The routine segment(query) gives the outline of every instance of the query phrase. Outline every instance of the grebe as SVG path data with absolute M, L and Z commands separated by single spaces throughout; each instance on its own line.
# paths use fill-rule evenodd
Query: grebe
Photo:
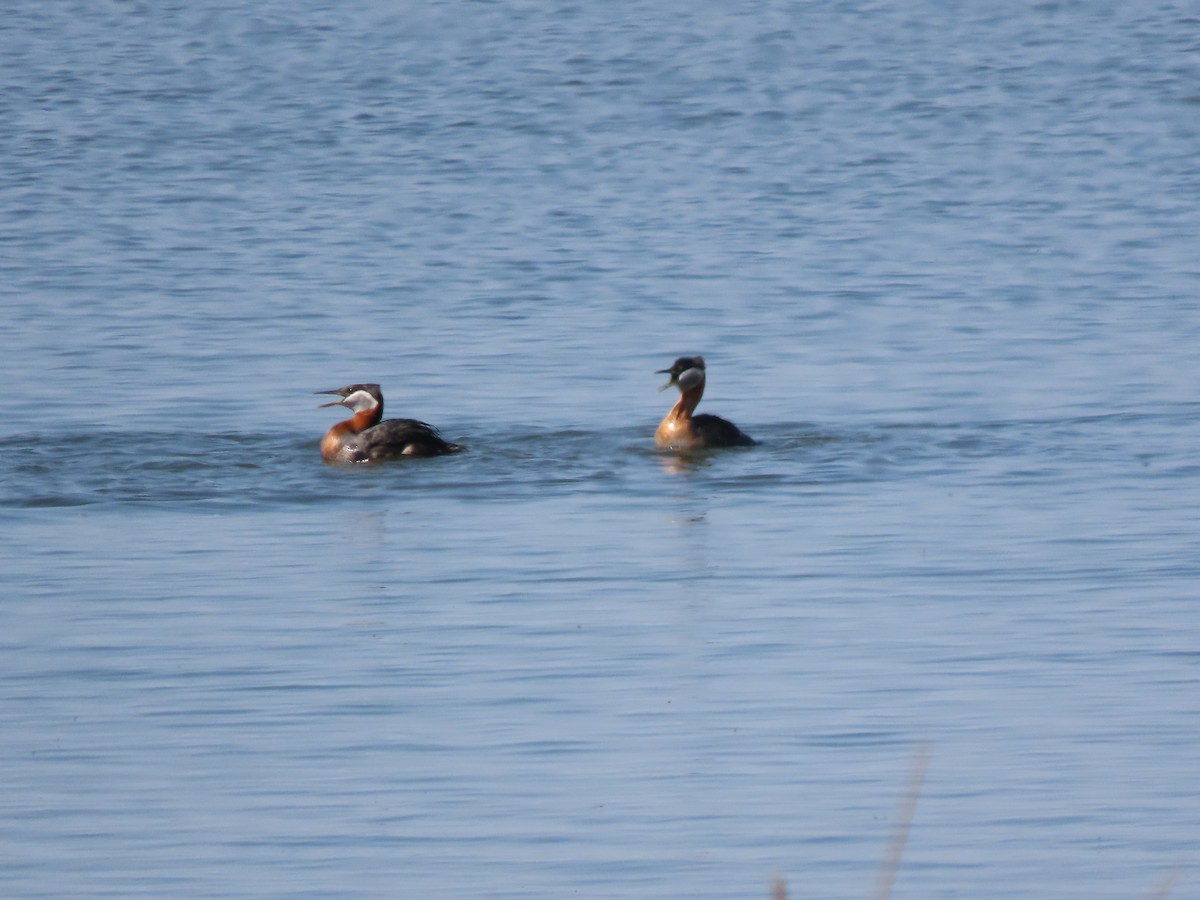
M 335 425 L 325 434 L 320 446 L 322 459 L 328 462 L 369 462 L 402 457 L 428 457 L 454 453 L 464 450 L 463 446 L 445 441 L 432 425 L 413 419 L 396 419 L 382 420 L 384 401 L 378 384 L 363 383 L 315 393 L 339 395 L 342 399 L 323 404 L 319 408 L 341 405 L 355 412 L 352 417 Z
M 659 370 L 657 374 L 669 374 L 670 378 L 659 390 L 675 386 L 680 389 L 680 398 L 659 424 L 655 433 L 655 446 L 659 449 L 692 451 L 726 447 L 755 445 L 755 441 L 730 422 L 717 416 L 706 414 L 692 416 L 703 394 L 705 383 L 705 364 L 702 357 L 679 357 L 669 369 Z

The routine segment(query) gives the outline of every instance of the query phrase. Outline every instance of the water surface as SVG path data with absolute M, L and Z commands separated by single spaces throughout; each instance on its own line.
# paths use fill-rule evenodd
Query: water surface
M 763 897 L 779 875 L 793 896 L 870 897 L 915 753 L 932 753 L 894 897 L 1146 897 L 1179 869 L 1171 896 L 1195 894 L 1200 675 L 1196 621 L 1200 317 L 1197 17 L 1187 4 L 749 4 L 360 3 L 24 5 L 0 35 L 0 298 L 4 311 L 0 453 L 0 767 L 0 889 L 10 896 Z M 311 392 L 365 379 L 382 383 L 390 414 L 425 418 L 471 449 L 455 457 L 364 467 L 322 466 L 316 441 L 336 417 Z M 734 419 L 760 446 L 687 459 L 653 452 L 650 436 L 671 400 L 654 372 L 687 352 L 709 360 L 705 409 Z

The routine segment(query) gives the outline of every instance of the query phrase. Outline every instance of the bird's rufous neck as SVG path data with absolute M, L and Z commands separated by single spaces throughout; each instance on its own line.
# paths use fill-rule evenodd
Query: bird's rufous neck
M 347 425 L 355 434 L 360 433 L 378 423 L 381 417 L 381 407 L 377 405 L 368 409 L 358 411 L 348 420 L 342 424 Z
M 704 392 L 704 382 L 702 381 L 695 386 L 681 392 L 679 399 L 671 411 L 671 417 L 676 420 L 690 419 Z

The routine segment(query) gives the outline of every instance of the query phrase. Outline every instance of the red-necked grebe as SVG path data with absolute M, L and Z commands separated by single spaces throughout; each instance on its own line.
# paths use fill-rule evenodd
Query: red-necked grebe
M 680 398 L 659 424 L 655 433 L 655 447 L 659 449 L 693 451 L 726 447 L 755 445 L 755 441 L 730 422 L 717 416 L 706 414 L 692 415 L 702 396 L 705 385 L 705 364 L 702 356 L 679 357 L 669 369 L 659 370 L 658 374 L 669 374 L 669 380 L 659 390 L 675 386 L 680 389 Z
M 378 384 L 363 383 L 315 393 L 337 395 L 343 399 L 321 404 L 321 408 L 340 404 L 354 412 L 352 417 L 335 425 L 325 434 L 320 446 L 322 459 L 328 462 L 370 462 L 403 457 L 431 457 L 463 451 L 463 446 L 445 441 L 432 425 L 413 419 L 383 419 L 383 397 Z

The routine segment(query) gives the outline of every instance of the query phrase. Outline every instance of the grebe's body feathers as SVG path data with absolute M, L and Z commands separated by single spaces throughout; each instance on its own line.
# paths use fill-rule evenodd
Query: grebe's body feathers
M 694 434 L 705 447 L 712 448 L 755 445 L 756 441 L 744 433 L 733 423 L 716 415 L 708 414 L 700 414 L 691 417 L 691 428 Z
M 678 358 L 670 369 L 660 370 L 659 374 L 669 374 L 669 380 L 660 390 L 673 386 L 680 390 L 680 398 L 659 424 L 655 434 L 655 447 L 662 450 L 695 451 L 740 446 L 750 446 L 757 443 L 731 422 L 711 414 L 692 415 L 702 396 L 706 382 L 705 365 L 702 356 Z
M 358 461 L 373 461 L 410 456 L 429 457 L 459 452 L 466 448 L 461 445 L 445 441 L 437 430 L 427 423 L 413 419 L 389 419 L 360 433 L 356 438 Z

